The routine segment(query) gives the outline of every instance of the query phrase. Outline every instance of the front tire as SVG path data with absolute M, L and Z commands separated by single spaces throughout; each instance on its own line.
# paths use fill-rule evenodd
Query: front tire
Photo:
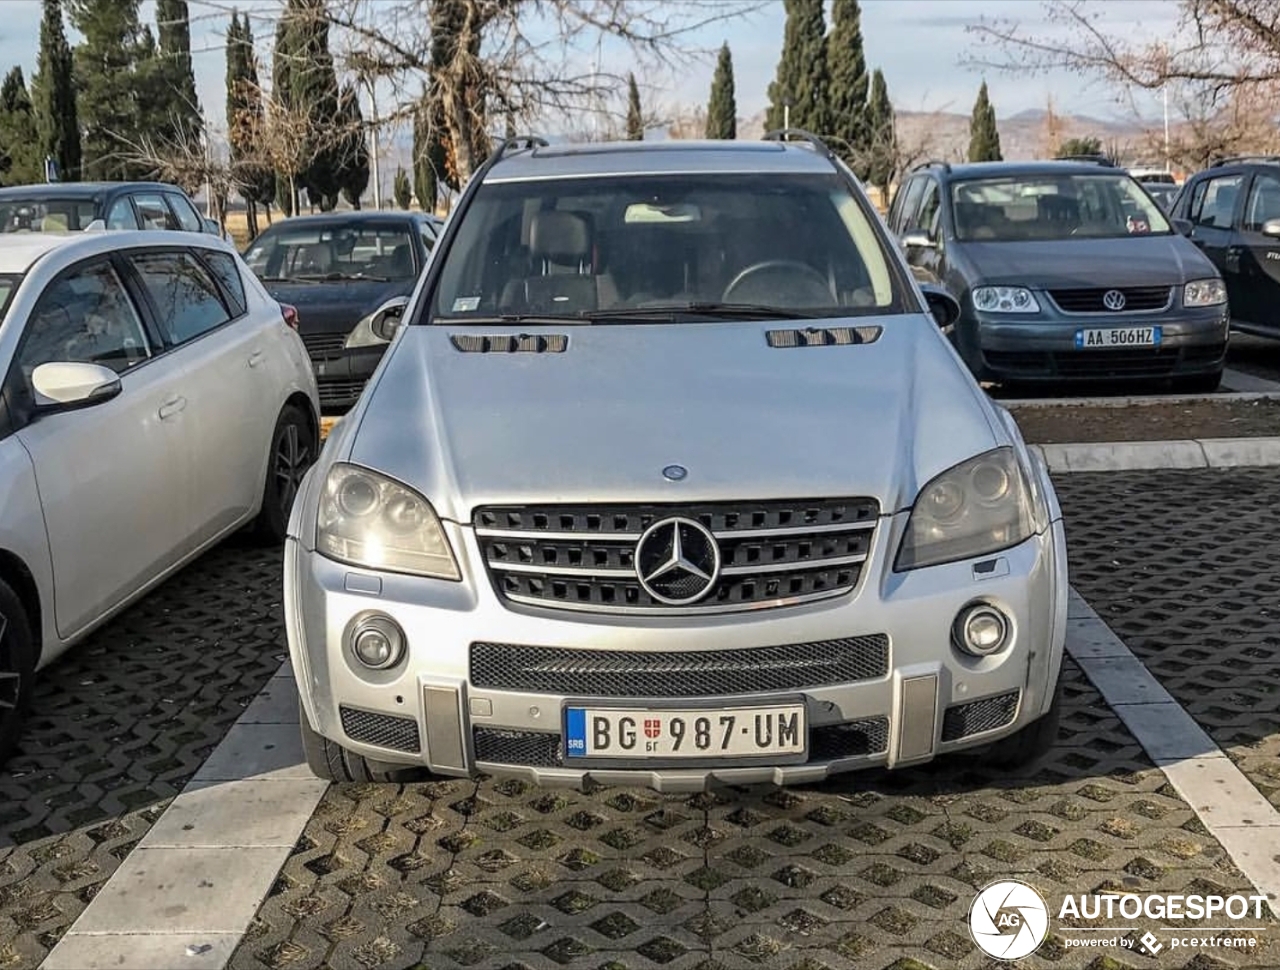
M 1063 686 L 1060 674 L 1054 696 L 1049 710 L 1038 719 L 1015 733 L 992 744 L 984 756 L 984 762 L 1005 769 L 1018 769 L 1031 766 L 1042 759 L 1053 747 L 1057 740 L 1063 702 Z
M 14 591 L 4 582 L 0 580 L 0 767 L 4 764 L 12 753 L 20 735 L 23 719 L 31 700 L 36 656 L 36 648 L 26 611 Z
M 303 746 L 308 766 L 318 779 L 336 783 L 397 783 L 423 777 L 427 774 L 425 770 L 411 767 L 393 767 L 374 762 L 343 747 L 318 733 L 311 727 L 305 709 L 299 699 L 299 722 Z
M 268 468 L 263 490 L 262 506 L 254 525 L 255 536 L 265 545 L 280 545 L 286 536 L 290 512 L 305 473 L 317 459 L 318 445 L 309 417 L 297 406 L 287 405 L 281 412 L 272 436 Z

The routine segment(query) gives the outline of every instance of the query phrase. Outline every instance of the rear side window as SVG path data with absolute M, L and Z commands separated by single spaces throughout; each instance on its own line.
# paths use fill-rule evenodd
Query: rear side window
M 895 231 L 901 234 L 916 228 L 915 219 L 919 201 L 927 180 L 922 177 L 917 177 L 908 184 L 897 219 Z
M 120 198 L 113 202 L 108 212 L 106 220 L 106 227 L 111 230 L 137 230 L 139 225 L 129 198 L 125 196 Z
M 1280 219 L 1280 178 L 1269 174 L 1259 173 L 1254 178 L 1249 197 L 1243 228 L 1253 232 L 1260 232 L 1268 221 Z
M 180 225 L 183 230 L 193 232 L 202 232 L 204 228 L 200 218 L 191 205 L 184 197 L 170 193 L 168 199 Z
M 917 227 L 923 229 L 936 239 L 938 234 L 938 228 L 940 204 L 940 195 L 937 183 L 931 179 L 927 179 L 919 215 L 916 220 Z
M 177 230 L 179 226 L 161 194 L 156 193 L 135 195 L 134 199 L 142 224 L 142 229 L 153 230 Z
M 231 300 L 233 315 L 238 316 L 247 312 L 247 301 L 243 278 L 235 259 L 230 254 L 214 251 L 204 251 L 202 254 L 206 263 Z
M 1206 179 L 1194 187 L 1189 215 L 1190 220 L 1198 225 L 1217 228 L 1231 228 L 1236 203 L 1244 178 L 1243 174 L 1236 174 Z
M 160 252 L 134 255 L 132 261 L 157 310 L 159 325 L 173 345 L 185 343 L 227 322 L 230 318 L 213 279 L 203 265 L 188 252 Z

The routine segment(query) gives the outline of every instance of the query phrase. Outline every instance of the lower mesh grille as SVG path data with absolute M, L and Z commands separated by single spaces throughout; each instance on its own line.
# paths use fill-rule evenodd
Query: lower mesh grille
M 418 723 L 415 719 L 365 711 L 342 706 L 339 710 L 344 733 L 353 740 L 370 745 L 412 753 L 420 752 L 420 741 Z
M 561 737 L 559 733 L 537 732 L 477 727 L 472 730 L 476 761 L 489 763 L 549 768 L 564 766 Z M 810 760 L 819 762 L 882 753 L 887 750 L 889 729 L 887 718 L 877 717 L 839 724 L 814 727 L 810 733 Z M 645 765 L 637 763 L 638 770 Z
M 944 716 L 942 742 L 952 741 L 1005 726 L 1012 722 L 1017 712 L 1020 691 L 1010 692 L 947 708 Z

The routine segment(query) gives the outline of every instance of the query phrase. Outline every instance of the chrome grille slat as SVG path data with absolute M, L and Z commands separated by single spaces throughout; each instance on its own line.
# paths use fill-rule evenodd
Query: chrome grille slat
M 1062 313 L 1072 315 L 1113 315 L 1122 316 L 1127 313 L 1153 313 L 1167 310 L 1173 303 L 1173 288 L 1169 286 L 1148 286 L 1122 287 L 1091 287 L 1054 289 L 1049 291 L 1050 298 Z M 1112 311 L 1102 302 L 1105 294 L 1114 289 L 1125 295 L 1126 305 L 1119 311 Z
M 473 525 L 489 575 L 499 596 L 512 603 L 597 613 L 685 615 L 771 608 L 847 593 L 857 587 L 879 517 L 879 504 L 868 498 L 749 502 L 485 507 L 474 510 Z M 721 550 L 721 572 L 716 584 L 702 600 L 674 606 L 654 599 L 638 580 L 634 556 L 636 544 L 652 524 L 676 516 L 692 519 L 712 533 Z

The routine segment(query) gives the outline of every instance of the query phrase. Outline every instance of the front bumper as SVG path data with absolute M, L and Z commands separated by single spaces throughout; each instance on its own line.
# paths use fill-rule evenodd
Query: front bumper
M 386 350 L 385 346 L 379 346 L 331 352 L 318 356 L 312 355 L 312 365 L 316 376 L 321 406 L 325 410 L 350 408 L 358 400 L 367 382 L 374 372 Z
M 1070 314 L 1047 310 L 1033 318 L 1016 319 L 1004 314 L 984 314 L 970 310 L 984 377 L 989 379 L 1026 381 L 1105 380 L 1191 376 L 1220 372 L 1224 365 L 1228 339 L 1228 313 L 1226 305 L 1199 309 L 1175 308 L 1158 313 Z M 1163 338 L 1159 347 L 1132 347 L 1116 349 L 1076 349 L 1075 336 L 1080 329 L 1160 326 Z
M 916 765 L 945 752 L 982 745 L 1019 730 L 1046 713 L 1053 700 L 1065 639 L 1067 592 L 1065 542 L 1061 521 L 1018 546 L 995 555 L 896 575 L 887 567 L 905 524 L 905 514 L 880 520 L 860 586 L 850 594 L 806 605 L 703 617 L 633 618 L 510 606 L 499 601 L 486 575 L 472 530 L 445 522 L 464 577 L 457 583 L 370 572 L 336 563 L 289 539 L 285 559 L 285 612 L 290 652 L 306 715 L 316 731 L 358 754 L 382 763 L 424 766 L 441 775 L 512 774 L 541 785 L 621 784 L 646 786 L 662 791 L 697 791 L 714 784 L 800 784 L 863 767 Z M 572 698 L 633 706 L 744 706 L 803 698 L 810 730 L 809 760 L 802 764 L 673 765 L 595 768 L 566 763 L 560 721 L 567 694 L 476 687 L 470 665 L 472 643 L 659 652 L 735 650 L 877 635 L 889 639 L 887 673 L 854 683 L 818 684 L 799 690 L 680 698 Z M 408 635 L 408 659 L 393 671 L 373 672 L 360 667 L 342 641 L 352 617 L 370 610 L 386 612 Z M 996 656 L 979 659 L 959 653 L 949 640 L 956 612 L 975 599 L 997 604 L 1014 621 L 1011 643 Z

